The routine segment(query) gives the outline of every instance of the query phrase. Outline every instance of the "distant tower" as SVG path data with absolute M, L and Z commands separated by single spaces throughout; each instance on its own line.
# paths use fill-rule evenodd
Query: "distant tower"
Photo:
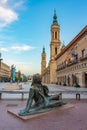
M 43 74 L 43 73 L 46 68 L 46 58 L 45 47 L 43 47 L 42 55 L 41 68 L 41 74 Z
M 60 27 L 58 23 L 56 14 L 56 10 L 54 10 L 53 23 L 51 27 L 51 37 L 50 50 L 50 60 L 53 60 L 55 57 L 60 51 L 60 43 L 61 45 L 60 38 Z

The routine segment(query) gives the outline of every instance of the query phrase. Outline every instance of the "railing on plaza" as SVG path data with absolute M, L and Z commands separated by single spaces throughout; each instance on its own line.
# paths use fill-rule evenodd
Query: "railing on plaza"
M 87 90 L 83 90 L 83 91 L 76 89 L 78 90 L 62 90 L 58 91 L 60 90 L 56 91 L 51 91 L 48 93 L 53 94 L 61 93 L 66 94 L 74 94 L 78 93 L 83 94 L 87 94 Z
M 24 97 L 24 94 L 28 94 L 30 92 L 26 91 L 23 90 L 23 91 L 18 90 L 20 91 L 16 90 L 9 90 L 11 91 L 7 90 L 0 90 L 0 101 L 2 98 L 2 94 L 21 94 L 21 98 L 23 101 Z
M 56 91 L 50 91 L 50 95 L 60 94 L 59 95 L 59 99 L 62 99 L 63 94 L 74 94 L 76 98 L 76 100 L 80 100 L 81 99 L 81 95 L 87 95 L 87 90 L 83 91 L 85 90 L 82 91 L 77 89 L 75 90 L 69 90 L 65 91 L 67 90 L 58 91 L 60 90 Z M 69 98 L 68 95 L 67 97 Z M 85 96 L 85 98 L 86 98 L 86 97 Z
M 75 94 L 77 98 L 77 95 L 79 95 L 79 101 L 80 99 L 80 95 L 83 95 L 81 94 L 86 95 L 87 95 L 87 90 L 82 90 L 82 91 L 78 89 L 74 89 L 76 90 L 63 90 L 53 91 L 49 91 L 49 95 L 59 94 L 60 99 L 62 99 L 62 95 L 65 94 Z M 26 91 L 19 91 L 17 90 L 13 91 L 15 90 L 10 91 L 6 90 L 0 90 L 0 101 L 2 98 L 2 94 L 21 94 L 21 98 L 23 101 L 24 97 L 24 94 L 28 94 L 30 92 Z

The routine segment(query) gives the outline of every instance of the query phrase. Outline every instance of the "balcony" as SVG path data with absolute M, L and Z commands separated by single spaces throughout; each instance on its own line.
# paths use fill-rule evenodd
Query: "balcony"
M 79 59 L 78 60 L 76 59 L 73 60 L 68 62 L 68 64 L 63 64 L 59 65 L 56 71 L 59 71 L 71 66 L 78 63 Z
M 67 65 L 67 67 L 71 66 L 79 62 L 78 61 L 76 58 L 75 60 L 69 61 Z
M 59 65 L 58 66 L 56 71 L 59 71 L 71 66 L 73 66 L 73 65 L 81 62 L 85 60 L 87 60 L 87 54 L 83 57 L 81 57 L 77 59 L 75 58 L 74 60 L 70 60 L 67 64 L 63 63 Z

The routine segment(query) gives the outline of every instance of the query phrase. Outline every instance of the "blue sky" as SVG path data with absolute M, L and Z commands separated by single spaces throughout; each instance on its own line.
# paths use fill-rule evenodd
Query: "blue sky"
M 60 35 L 61 43 L 63 43 L 63 40 L 66 46 L 87 24 L 87 13 L 86 15 L 87 9 L 87 0 L 0 0 L 0 51 L 2 54 L 3 62 L 6 63 L 11 66 L 13 63 L 16 67 L 17 71 L 19 70 L 23 73 L 28 74 L 33 74 L 39 72 L 40 72 L 41 66 L 41 55 L 43 46 L 45 46 L 46 51 L 47 55 L 47 65 L 49 60 L 50 54 L 50 47 L 51 33 L 50 31 L 53 19 L 54 9 L 56 9 L 56 13 L 58 17 L 58 22 L 61 30 Z

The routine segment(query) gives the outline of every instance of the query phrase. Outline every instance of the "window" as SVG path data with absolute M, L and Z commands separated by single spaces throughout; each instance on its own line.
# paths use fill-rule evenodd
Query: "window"
M 57 39 L 57 32 L 55 32 L 55 39 Z
M 52 32 L 52 39 L 54 39 L 54 32 Z
M 78 54 L 76 54 L 76 63 L 78 60 Z
M 82 52 L 82 58 L 85 58 L 85 49 L 83 49 Z
M 57 46 L 55 49 L 55 54 L 57 54 Z
M 47 58 L 44 57 L 41 59 L 45 60 Z

